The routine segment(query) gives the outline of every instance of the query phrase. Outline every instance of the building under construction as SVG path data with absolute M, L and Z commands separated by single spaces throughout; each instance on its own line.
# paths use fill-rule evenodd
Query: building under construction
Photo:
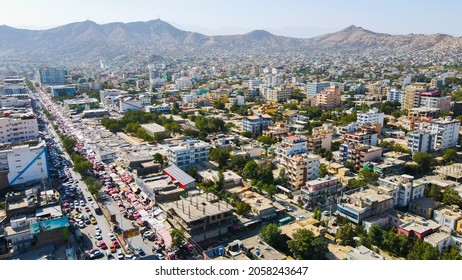
M 222 236 L 228 233 L 233 225 L 235 218 L 233 214 L 233 207 L 227 203 L 219 199 L 216 195 L 203 193 L 181 199 L 171 203 L 165 204 L 164 208 L 167 212 L 167 218 L 172 225 L 176 228 L 181 229 L 189 236 L 191 240 L 197 243 L 209 244 L 217 241 Z

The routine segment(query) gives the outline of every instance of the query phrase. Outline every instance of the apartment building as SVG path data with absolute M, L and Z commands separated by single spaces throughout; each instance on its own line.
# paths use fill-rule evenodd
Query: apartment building
M 430 92 L 422 92 L 421 95 L 420 103 L 420 107 L 435 108 L 439 109 L 442 112 L 449 112 L 451 108 L 451 97 L 449 96 L 442 96 L 442 92 L 438 91 L 432 91 Z
M 307 83 L 307 97 L 311 97 L 315 96 L 319 93 L 320 93 L 322 89 L 328 88 L 330 86 L 330 82 L 310 82 L 312 83 Z
M 326 176 L 325 178 L 319 178 L 305 182 L 307 183 L 301 187 L 301 196 L 303 204 L 307 207 L 313 207 L 321 202 L 326 202 L 327 198 L 340 192 L 342 185 L 337 177 Z
M 342 143 L 340 147 L 339 152 L 339 161 L 344 162 L 349 161 L 355 165 L 357 169 L 362 168 L 366 162 L 376 162 L 381 158 L 382 154 L 382 148 L 373 146 L 354 143 L 350 144 L 346 143 Z
M 47 85 L 62 85 L 66 84 L 66 82 L 67 70 L 48 67 L 50 68 L 44 68 L 38 69 L 37 74 L 37 78 L 40 85 L 40 86 Z
M 387 101 L 393 102 L 397 102 L 401 103 L 403 102 L 403 98 L 404 94 L 401 90 L 398 90 L 394 88 L 393 88 L 389 90 L 387 96 Z
M 326 88 L 323 88 L 316 96 L 316 106 L 324 110 L 329 110 L 340 106 L 341 104 L 341 91 L 339 86 L 330 86 Z
M 306 154 L 299 154 L 284 158 L 284 160 L 280 162 L 286 171 L 286 176 L 288 177 L 290 184 L 293 189 L 298 189 L 305 184 L 306 180 L 313 180 L 319 177 L 320 158 L 318 155 Z
M 413 131 L 408 133 L 407 147 L 409 151 L 413 154 L 417 153 L 418 152 L 430 152 L 434 151 L 435 143 L 435 139 L 436 137 L 430 131 L 426 130 L 416 130 L 418 131 Z
M 168 220 L 177 228 L 182 230 L 195 242 L 205 244 L 209 244 L 218 241 L 219 238 L 229 233 L 235 220 L 233 213 L 233 207 L 224 201 L 220 201 L 216 195 L 210 193 L 206 194 L 200 194 L 165 204 L 163 208 L 166 210 Z
M 424 92 L 428 91 L 428 86 L 424 83 L 413 83 L 408 86 L 404 89 L 404 93 L 402 107 L 404 109 L 410 109 L 418 107 L 420 107 L 421 95 L 422 92 Z
M 384 118 L 384 114 L 383 112 L 379 112 L 377 108 L 373 108 L 368 111 L 369 112 L 361 113 L 357 114 L 357 122 L 359 125 L 370 124 L 374 124 L 376 123 L 380 124 L 380 127 L 383 127 Z
M 444 226 L 446 227 L 452 231 L 456 231 L 460 232 L 460 230 L 457 226 L 458 222 L 462 219 L 462 213 L 459 209 L 458 206 L 445 206 L 445 207 L 438 209 L 434 210 L 433 213 L 433 220 L 439 224 L 439 225 Z
M 242 128 L 244 131 L 248 131 L 252 132 L 252 135 L 255 136 L 261 135 L 263 130 L 268 129 L 268 128 L 272 123 L 272 118 L 270 115 L 264 114 L 256 114 L 258 115 L 244 117 L 242 120 Z
M 288 87 L 286 87 L 280 86 L 282 87 L 277 87 L 273 88 L 269 87 L 261 87 L 260 92 L 260 94 L 263 100 L 273 102 L 280 102 L 278 101 L 284 102 L 290 99 L 291 94 L 293 89 Z
M 453 147 L 457 144 L 459 136 L 460 125 L 460 121 L 454 120 L 450 117 L 445 117 L 447 118 L 442 118 L 430 121 L 430 129 L 431 133 L 435 135 L 436 139 L 435 138 L 435 143 L 434 150 L 443 150 L 448 148 Z
M 191 165 L 209 160 L 209 154 L 210 146 L 208 143 L 198 140 L 186 140 L 186 141 L 178 145 L 167 147 L 167 158 L 169 165 L 177 165 L 180 169 L 185 170 Z
M 379 184 L 378 190 L 393 197 L 393 206 L 404 207 L 408 205 L 410 201 L 424 197 L 424 190 L 427 184 L 425 181 L 419 180 L 414 180 L 414 177 L 409 175 L 398 175 L 396 176 L 391 176 L 383 178 L 379 178 L 378 182 Z
M 10 147 L 6 149 L 0 150 L 0 186 L 6 187 L 13 185 L 25 184 L 31 182 L 38 181 L 48 178 L 48 166 L 46 146 L 45 140 L 36 144 L 21 145 Z
M 283 160 L 284 157 L 289 157 L 296 154 L 306 153 L 307 149 L 307 142 L 305 137 L 296 135 L 290 135 L 292 136 L 288 136 L 284 137 L 282 141 L 277 145 L 276 146 L 276 153 L 277 157 Z
M 371 124 L 367 124 L 357 127 L 357 129 L 353 132 L 349 132 L 345 133 L 345 139 L 347 143 L 351 143 L 367 145 L 376 146 L 377 144 L 378 136 L 377 127 Z
M 0 143 L 20 143 L 33 140 L 37 140 L 39 136 L 38 126 L 37 119 L 34 113 L 30 110 L 25 110 L 27 111 L 17 112 L 5 111 L 0 114 Z
M 316 152 L 320 149 L 323 148 L 330 151 L 331 150 L 332 138 L 333 134 L 335 134 L 335 130 L 332 125 L 333 124 L 328 123 L 324 123 L 321 127 L 317 127 L 312 129 L 312 135 L 307 136 L 307 147 L 308 151 L 312 151 Z
M 346 193 L 339 199 L 337 205 L 337 209 L 338 215 L 344 217 L 357 224 L 361 224 L 363 220 L 372 216 L 384 213 L 388 210 L 392 209 L 393 205 L 393 197 L 389 195 L 385 194 L 380 194 L 376 191 L 371 189 L 357 189 Z

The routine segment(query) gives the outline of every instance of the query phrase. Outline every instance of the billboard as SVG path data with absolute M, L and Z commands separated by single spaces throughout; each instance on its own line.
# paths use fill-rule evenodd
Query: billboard
M 39 233 L 48 231 L 61 228 L 68 227 L 69 225 L 69 220 L 67 216 L 55 219 L 42 221 L 35 223 L 30 225 L 30 230 L 31 234 L 39 234 Z

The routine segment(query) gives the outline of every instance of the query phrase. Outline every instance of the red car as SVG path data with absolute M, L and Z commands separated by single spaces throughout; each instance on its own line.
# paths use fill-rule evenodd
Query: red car
M 101 249 L 105 249 L 103 250 L 108 249 L 108 247 L 104 241 L 101 241 Z
M 116 240 L 114 240 L 113 243 L 115 247 L 116 248 L 120 248 L 121 247 L 118 241 Z

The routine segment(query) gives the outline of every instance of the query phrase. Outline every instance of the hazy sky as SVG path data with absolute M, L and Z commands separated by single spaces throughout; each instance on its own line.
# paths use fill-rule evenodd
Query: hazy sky
M 168 22 L 179 28 L 203 33 L 208 35 L 244 33 L 257 29 L 264 29 L 279 35 L 298 37 L 309 37 L 329 32 L 337 31 L 353 24 L 377 32 L 395 34 L 422 33 L 426 34 L 443 33 L 462 36 L 462 21 L 459 16 L 462 9 L 462 1 L 452 0 L 427 1 L 423 0 L 388 0 L 384 1 L 370 0 L 224 0 L 58 0 L 10 0 L 0 2 L 1 12 L 0 23 L 18 28 L 45 29 L 65 24 L 89 19 L 98 23 L 145 21 L 159 18 Z

